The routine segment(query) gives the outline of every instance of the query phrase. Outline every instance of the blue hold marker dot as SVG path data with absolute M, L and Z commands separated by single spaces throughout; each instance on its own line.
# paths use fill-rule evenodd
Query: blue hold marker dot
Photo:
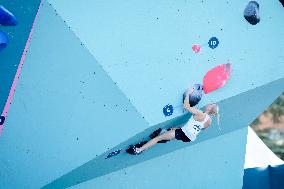
M 174 110 L 172 105 L 169 104 L 167 105 L 163 108 L 163 112 L 165 116 L 169 116 L 172 115 L 173 111 Z
M 208 42 L 208 44 L 211 49 L 215 49 L 219 44 L 219 40 L 215 37 L 211 37 Z

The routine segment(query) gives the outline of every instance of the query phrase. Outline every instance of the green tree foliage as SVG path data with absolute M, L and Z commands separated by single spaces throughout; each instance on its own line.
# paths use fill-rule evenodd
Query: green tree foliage
M 280 122 L 279 118 L 284 115 L 284 91 L 276 100 L 268 109 L 267 111 L 271 113 L 273 117 L 273 121 L 276 123 L 279 123 Z
M 279 117 L 284 116 L 284 92 L 268 107 L 269 108 L 262 113 L 265 115 L 267 115 L 269 112 L 272 116 L 272 119 L 274 123 L 279 123 L 280 121 Z M 259 118 L 256 118 L 251 124 L 252 127 L 254 127 L 258 125 L 259 123 Z
M 276 140 L 275 138 L 274 140 L 268 135 L 270 135 L 273 128 L 271 129 L 264 129 L 262 130 L 258 129 L 258 125 L 260 124 L 259 118 L 256 118 L 251 124 L 252 128 L 254 129 L 257 134 L 262 140 L 277 156 L 283 160 L 284 160 L 284 146 L 283 144 L 279 144 L 279 140 L 283 140 L 284 138 L 283 130 L 282 133 L 279 129 L 279 131 L 281 138 Z M 265 115 L 266 115 L 270 114 L 272 119 L 273 123 L 279 123 L 281 122 L 280 117 L 283 116 L 284 116 L 284 92 L 268 107 L 269 108 L 262 113 Z

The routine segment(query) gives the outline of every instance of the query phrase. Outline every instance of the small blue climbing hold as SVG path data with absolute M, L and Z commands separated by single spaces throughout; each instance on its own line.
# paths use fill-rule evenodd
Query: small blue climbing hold
M 122 150 L 123 149 L 119 149 L 119 150 L 114 151 L 109 154 L 108 155 L 105 159 L 107 159 L 114 156 L 118 155 Z
M 7 34 L 1 31 L 0 32 L 0 52 L 8 45 L 9 41 Z
M 208 42 L 208 44 L 211 49 L 215 49 L 219 44 L 219 40 L 215 37 L 211 37 Z
M 169 104 L 167 105 L 163 108 L 163 112 L 165 116 L 169 116 L 173 114 L 173 111 L 174 109 L 172 105 Z
M 259 23 L 260 19 L 259 8 L 259 4 L 255 1 L 250 1 L 247 5 L 244 11 L 244 16 L 245 18 L 250 24 L 255 25 L 258 23 Z
M 5 116 L 1 115 L 0 118 L 0 125 L 3 125 L 5 121 Z
M 7 26 L 13 26 L 17 25 L 17 20 L 15 16 L 9 11 L 4 7 L 1 4 L 0 6 L 0 25 Z

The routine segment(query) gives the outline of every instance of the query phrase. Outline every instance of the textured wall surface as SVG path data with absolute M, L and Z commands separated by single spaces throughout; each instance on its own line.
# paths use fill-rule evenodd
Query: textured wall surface
M 57 1 L 50 0 L 43 3 L 25 62 L 0 140 L 0 188 L 108 188 L 209 188 L 242 188 L 247 129 L 246 126 L 284 91 L 284 50 L 282 45 L 284 41 L 283 9 L 278 1 L 259 1 L 261 13 L 261 22 L 255 26 L 248 24 L 243 17 L 243 11 L 248 1 L 221 1 L 217 4 L 213 1 L 193 1 L 183 0 L 177 1 L 141 2 L 119 1 L 69 1 L 65 0 Z M 182 93 L 189 85 L 201 82 L 204 75 L 208 70 L 229 60 L 232 65 L 232 75 L 226 86 L 205 96 L 200 103 L 199 108 L 212 101 L 219 102 L 221 113 L 221 130 L 218 130 L 215 119 L 211 128 L 201 133 L 197 140 L 189 144 L 176 141 L 158 145 L 138 156 L 131 156 L 124 153 L 110 159 L 105 159 L 106 155 L 113 150 L 126 147 L 144 139 L 158 127 L 168 127 L 184 123 L 191 116 L 183 111 L 181 104 Z M 173 116 L 165 117 L 162 112 L 163 107 L 170 102 L 175 108 Z M 209 39 L 214 36 L 221 42 L 216 49 L 211 49 L 206 45 Z M 199 54 L 192 53 L 191 46 L 195 43 L 203 45 Z

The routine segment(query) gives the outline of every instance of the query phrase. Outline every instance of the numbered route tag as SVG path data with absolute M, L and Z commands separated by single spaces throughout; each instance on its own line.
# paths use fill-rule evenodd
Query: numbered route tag
M 165 116 L 169 116 L 173 114 L 173 111 L 174 109 L 172 105 L 169 104 L 167 105 L 163 108 L 163 113 Z
M 208 44 L 211 49 L 215 49 L 219 44 L 219 40 L 215 37 L 211 37 L 208 42 Z

